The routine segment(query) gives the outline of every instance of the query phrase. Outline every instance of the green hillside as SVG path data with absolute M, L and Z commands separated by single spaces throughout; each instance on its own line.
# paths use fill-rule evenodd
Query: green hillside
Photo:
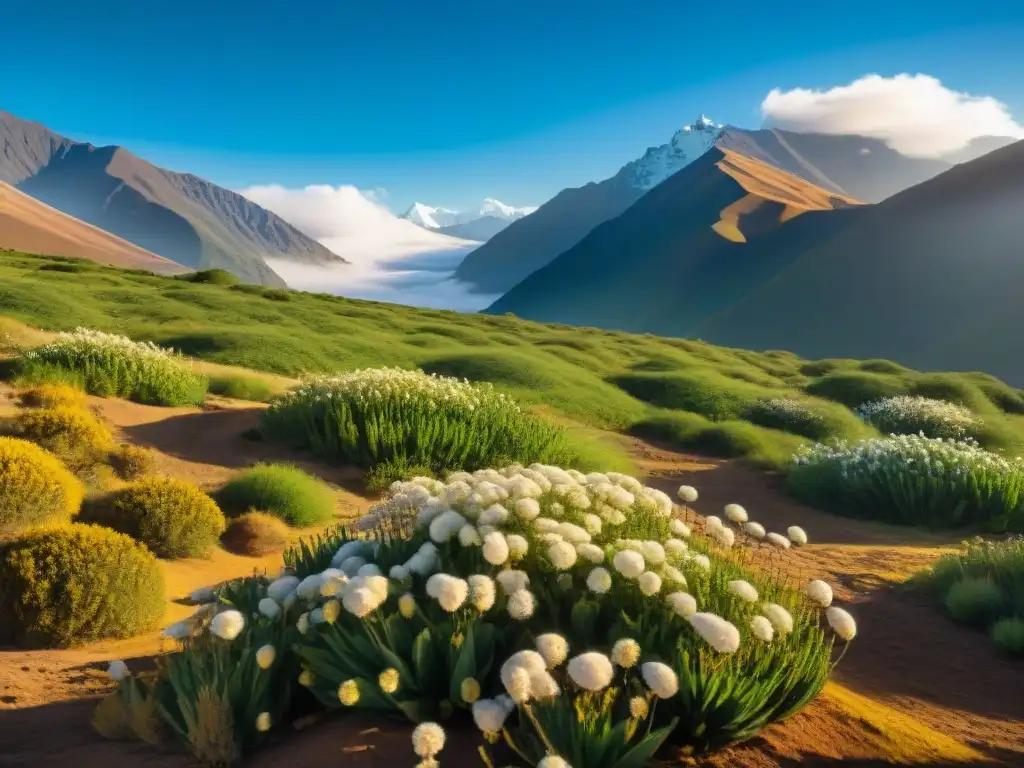
M 985 374 L 919 374 L 884 361 L 805 361 L 787 352 L 756 353 L 716 347 L 696 341 L 539 324 L 505 316 L 467 315 L 216 281 L 197 282 L 99 266 L 95 263 L 0 252 L 0 314 L 46 329 L 62 330 L 85 326 L 171 346 L 202 359 L 287 375 L 386 365 L 410 367 L 492 383 L 520 400 L 582 426 L 638 434 L 711 455 L 739 456 L 776 466 L 806 439 L 802 425 L 781 423 L 755 415 L 755 405 L 767 398 L 799 399 L 828 436 L 854 437 L 871 433 L 847 407 L 883 394 L 904 393 L 946 396 L 970 403 L 986 419 L 986 444 L 1016 450 L 1024 441 L 1024 395 Z M 753 420 L 792 430 L 757 427 Z

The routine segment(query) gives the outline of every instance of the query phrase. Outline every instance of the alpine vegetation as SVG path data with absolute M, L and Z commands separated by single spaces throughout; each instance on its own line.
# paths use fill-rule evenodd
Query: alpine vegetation
M 830 426 L 823 417 L 814 411 L 807 403 L 788 398 L 772 398 L 757 401 L 745 411 L 745 418 L 757 425 L 786 431 L 814 439 L 822 439 L 829 434 Z
M 789 487 L 795 495 L 812 504 L 852 517 L 868 516 L 894 523 L 935 527 L 972 525 L 989 531 L 1024 531 L 1024 460 L 1005 458 L 985 450 L 971 439 L 947 440 L 916 435 L 896 435 L 885 438 L 870 439 L 851 446 L 841 442 L 833 446 L 818 444 L 801 450 L 794 457 L 794 466 L 789 476 Z
M 973 436 L 982 425 L 982 420 L 967 407 L 932 398 L 900 395 L 871 401 L 857 408 L 856 413 L 862 420 L 875 426 L 884 434 L 922 434 L 926 437 L 958 440 Z
M 662 745 L 674 745 L 698 755 L 753 736 L 767 724 L 795 714 L 821 691 L 831 669 L 831 646 L 855 637 L 856 621 L 845 610 L 828 613 L 804 594 L 747 572 L 729 551 L 683 527 L 671 497 L 624 474 L 589 473 L 537 463 L 450 474 L 445 481 L 422 477 L 400 483 L 350 531 L 339 529 L 285 555 L 290 568 L 273 582 L 258 576 L 218 590 L 193 618 L 168 628 L 166 634 L 184 643 L 166 667 L 192 671 L 179 682 L 158 680 L 154 696 L 173 682 L 183 741 L 189 745 L 190 712 L 200 695 L 216 695 L 221 719 L 242 725 L 220 752 L 233 758 L 255 744 L 258 717 L 272 730 L 286 712 L 267 701 L 267 691 L 284 692 L 297 682 L 327 709 L 399 715 L 421 725 L 413 747 L 428 762 L 441 750 L 443 732 L 434 722 L 471 717 L 491 744 L 503 737 L 529 765 L 643 766 Z M 223 692 L 202 682 L 238 678 L 242 685 L 222 684 Z
M 351 371 L 335 376 L 313 378 L 273 401 L 264 416 L 264 429 L 269 436 L 311 450 L 322 457 L 372 467 L 385 462 L 402 466 L 426 466 L 438 472 L 456 467 L 475 470 L 497 461 L 564 461 L 573 458 L 563 430 L 522 410 L 511 398 L 494 390 L 490 385 L 476 385 L 463 380 L 392 367 Z
M 195 405 L 202 402 L 207 390 L 207 379 L 192 369 L 186 360 L 177 353 L 146 342 L 136 342 L 124 336 L 79 327 L 76 331 L 60 333 L 51 343 L 26 352 L 20 360 L 21 375 L 27 380 L 44 381 L 71 381 L 81 384 L 88 393 L 101 396 L 118 396 L 149 404 L 172 406 Z

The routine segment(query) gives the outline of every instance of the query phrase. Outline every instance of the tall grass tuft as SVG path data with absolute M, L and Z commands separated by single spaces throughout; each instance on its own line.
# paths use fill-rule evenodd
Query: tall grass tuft
M 207 390 L 207 378 L 193 370 L 183 358 L 172 350 L 164 349 L 150 343 L 133 341 L 127 337 L 81 328 L 71 332 L 62 333 L 52 342 L 25 353 L 20 360 L 20 378 L 27 383 L 79 383 L 90 394 L 109 397 L 118 396 L 149 404 L 172 406 L 196 405 L 202 403 Z
M 789 479 L 790 491 L 803 500 L 831 511 L 853 517 L 868 517 L 892 523 L 933 527 L 973 526 L 989 531 L 1024 531 L 1024 461 L 1007 459 L 982 449 L 974 440 L 947 441 L 914 435 L 900 435 L 863 441 L 852 446 L 841 442 L 834 446 L 819 444 L 798 451 Z
M 268 436 L 308 449 L 325 458 L 371 467 L 383 462 L 427 466 L 437 471 L 457 467 L 472 470 L 504 461 L 574 463 L 564 430 L 523 411 L 512 399 L 493 390 L 489 385 L 475 385 L 456 379 L 393 368 L 359 370 L 332 377 L 315 378 L 274 401 L 264 415 L 264 429 Z
M 280 464 L 259 464 L 243 472 L 228 482 L 217 495 L 220 505 L 228 515 L 239 515 L 251 509 L 261 510 L 276 516 L 291 526 L 306 527 L 327 521 L 333 517 L 336 505 L 336 498 L 332 489 L 320 479 L 305 472 L 297 467 Z

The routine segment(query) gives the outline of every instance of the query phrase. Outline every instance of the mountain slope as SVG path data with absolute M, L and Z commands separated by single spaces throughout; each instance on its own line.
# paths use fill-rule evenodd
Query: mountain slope
M 536 206 L 515 207 L 507 205 L 493 198 L 485 198 L 479 206 L 465 211 L 455 211 L 444 208 L 427 206 L 418 202 L 413 204 L 401 218 L 412 222 L 424 228 L 437 230 L 450 236 L 480 241 L 488 240 L 511 223 L 528 215 L 536 210 Z
M 859 213 L 857 222 L 802 250 L 788 267 L 733 306 L 697 325 L 694 334 L 712 342 L 757 349 L 785 348 L 804 355 L 885 357 L 922 369 L 984 370 L 1019 386 L 1024 385 L 1024 358 L 1017 354 L 1019 329 L 1024 326 L 1024 304 L 1019 297 L 1024 275 L 1024 142 L 1019 142 L 959 166 Z
M 857 205 L 852 199 L 842 198 L 758 160 L 716 147 L 647 193 L 622 215 L 601 225 L 573 247 L 520 283 L 487 310 L 492 313 L 509 312 L 533 320 L 683 336 L 693 325 L 743 295 L 786 264 L 792 251 L 775 246 L 782 237 L 812 243 L 853 220 L 846 212 L 814 213 Z
M 722 128 L 702 115 L 695 123 L 678 131 L 667 144 L 648 149 L 644 156 L 623 166 L 616 175 L 601 182 L 563 190 L 531 214 L 513 223 L 467 257 L 456 271 L 456 277 L 475 286 L 481 292 L 497 293 L 507 290 L 578 242 L 598 225 L 621 214 L 646 192 L 703 154 L 717 138 Z
M 485 216 L 469 222 L 456 224 L 439 228 L 434 231 L 453 237 L 482 242 L 487 241 L 509 226 L 510 221 L 492 216 Z
M 39 125 L 0 111 L 0 137 L 3 141 L 3 153 L 0 157 L 0 179 L 47 204 L 185 266 L 193 268 L 224 268 L 251 282 L 282 286 L 284 282 L 266 264 L 268 258 L 285 259 L 305 264 L 341 264 L 345 261 L 277 216 L 235 193 L 193 175 L 163 170 L 119 147 L 95 147 L 60 136 Z
M 48 206 L 7 184 L 0 181 L 0 247 L 28 252 L 85 259 L 107 265 L 148 270 L 158 274 L 171 275 L 188 272 L 184 267 L 147 251 L 127 241 Z

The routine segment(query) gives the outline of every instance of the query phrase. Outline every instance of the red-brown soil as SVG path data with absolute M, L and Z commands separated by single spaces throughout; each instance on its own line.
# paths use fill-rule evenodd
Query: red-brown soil
M 776 477 L 738 464 L 680 455 L 630 440 L 628 444 L 648 482 L 673 494 L 680 484 L 696 485 L 701 495 L 694 508 L 706 514 L 720 514 L 725 503 L 738 502 L 771 531 L 801 524 L 811 539 L 809 546 L 776 554 L 751 553 L 751 557 L 796 580 L 824 577 L 858 620 L 859 632 L 822 696 L 790 721 L 767 728 L 760 738 L 701 762 L 717 768 L 779 768 L 783 766 L 883 766 L 908 763 L 937 766 L 966 763 L 1024 766 L 1024 665 L 999 658 L 983 636 L 951 624 L 936 607 L 901 584 L 957 538 L 832 517 L 800 505 L 785 495 Z M 160 753 L 142 745 L 104 741 L 89 729 L 88 720 L 97 695 L 111 688 L 102 671 L 110 659 L 124 658 L 133 666 L 160 650 L 159 637 L 153 635 L 72 650 L 40 651 L 0 649 L 0 766 L 80 766 L 84 768 L 140 765 L 173 768 L 191 764 L 183 755 Z M 159 469 L 212 489 L 246 465 L 263 460 L 290 460 L 338 485 L 338 517 L 357 515 L 371 503 L 361 493 L 357 471 L 334 467 L 240 436 L 257 422 L 258 407 L 221 400 L 218 410 L 152 408 L 119 401 L 91 399 L 91 404 L 130 441 L 159 450 Z M 285 735 L 249 760 L 250 766 L 301 768 L 338 765 L 394 768 L 413 765 L 408 723 L 349 717 L 326 720 Z M 182 597 L 195 588 L 259 569 L 276 569 L 280 557 L 244 558 L 220 552 L 210 559 L 166 563 L 170 600 Z M 456 730 L 442 755 L 444 766 L 478 766 L 476 733 Z M 187 607 L 169 602 L 168 622 L 191 612 Z

